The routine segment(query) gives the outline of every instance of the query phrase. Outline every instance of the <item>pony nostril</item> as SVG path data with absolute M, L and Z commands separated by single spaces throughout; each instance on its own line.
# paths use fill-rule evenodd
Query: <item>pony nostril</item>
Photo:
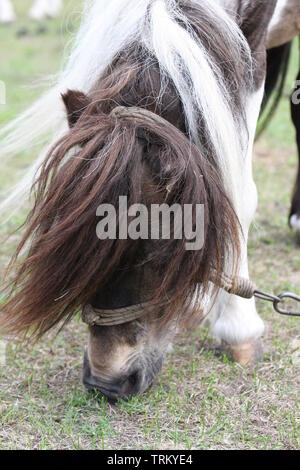
M 139 379 L 139 373 L 137 372 L 135 372 L 131 374 L 128 378 L 128 382 L 131 386 L 135 387 L 138 383 Z
M 135 370 L 134 372 L 130 373 L 130 374 L 126 379 L 124 383 L 123 381 L 122 390 L 123 394 L 127 396 L 131 396 L 140 393 L 143 383 L 143 373 L 139 370 Z

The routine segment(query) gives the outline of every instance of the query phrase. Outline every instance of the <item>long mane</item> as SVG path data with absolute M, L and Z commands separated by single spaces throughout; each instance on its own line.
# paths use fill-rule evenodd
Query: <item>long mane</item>
M 192 1 L 156 0 L 117 0 L 109 2 L 97 0 L 88 9 L 67 67 L 54 87 L 20 118 L 2 130 L 3 141 L 0 151 L 4 155 L 17 152 L 26 145 L 32 145 L 52 128 L 57 132 L 55 142 L 41 154 L 22 182 L 10 197 L 2 203 L 2 210 L 32 186 L 35 203 L 26 223 L 26 231 L 12 263 L 15 274 L 6 304 L 2 308 L 4 315 L 0 320 L 0 328 L 7 333 L 27 333 L 33 326 L 35 335 L 40 336 L 59 322 L 68 320 L 78 309 L 105 288 L 116 273 L 147 264 L 147 256 L 151 254 L 150 271 L 160 274 L 150 294 L 156 301 L 175 291 L 169 310 L 173 314 L 184 308 L 201 285 L 202 296 L 210 289 L 209 281 L 212 267 L 219 275 L 228 267 L 228 259 L 233 259 L 231 268 L 235 267 L 239 254 L 240 227 L 235 211 L 239 201 L 232 182 L 243 159 L 243 137 L 247 135 L 243 113 L 243 100 L 249 88 L 251 57 L 248 45 L 238 27 L 214 0 Z M 203 250 L 190 254 L 183 248 L 184 240 L 166 242 L 140 258 L 139 244 L 107 241 L 100 244 L 95 235 L 97 205 L 104 203 L 117 203 L 119 195 L 128 195 L 131 203 L 138 203 L 145 194 L 145 167 L 151 176 L 146 180 L 152 187 L 147 203 L 171 182 L 174 188 L 171 203 L 205 204 L 205 242 Z M 159 126 L 114 119 L 112 112 L 116 106 L 143 108 L 163 118 L 165 122 Z M 63 116 L 61 92 L 66 105 L 71 129 L 57 136 L 66 120 Z M 25 258 L 18 263 L 18 257 L 29 242 L 29 249 Z M 70 87 L 81 92 L 67 92 Z

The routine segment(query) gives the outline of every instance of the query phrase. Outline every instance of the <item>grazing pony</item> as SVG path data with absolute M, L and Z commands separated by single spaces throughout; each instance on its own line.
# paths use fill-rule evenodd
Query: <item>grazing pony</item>
M 231 295 L 220 289 L 222 274 L 248 276 L 247 247 L 248 231 L 256 210 L 257 193 L 252 174 L 252 152 L 256 127 L 264 91 L 267 31 L 276 6 L 276 0 L 230 2 L 219 0 L 96 0 L 87 10 L 67 66 L 51 89 L 25 113 L 0 131 L 0 150 L 1 160 L 42 142 L 49 143 L 49 132 L 54 131 L 53 141 L 42 153 L 21 182 L 0 206 L 2 211 L 23 200 L 31 186 L 34 205 L 25 223 L 25 232 L 11 264 L 13 279 L 4 291 L 8 298 L 1 308 L 0 328 L 4 334 L 40 337 L 57 324 L 64 324 L 81 308 L 89 325 L 88 347 L 85 353 L 83 380 L 88 389 L 98 389 L 111 400 L 141 393 L 151 385 L 179 328 L 196 319 L 209 322 L 214 337 L 230 347 L 236 360 L 244 364 L 256 358 L 260 350 L 259 340 L 265 328 L 253 301 Z M 101 240 L 96 236 L 99 204 L 111 204 L 117 209 L 120 198 L 125 196 L 131 206 L 203 204 L 204 210 L 204 242 L 201 250 L 186 251 L 186 239 L 131 240 L 123 238 Z M 104 325 L 103 320 L 117 311 L 118 322 Z M 136 307 L 143 308 L 143 315 L 134 319 Z M 97 322 L 98 311 L 102 312 L 101 323 Z M 69 125 L 67 129 L 63 103 Z
M 62 0 L 35 0 L 29 12 L 29 17 L 34 20 L 41 20 L 47 18 L 54 18 L 58 17 L 62 7 Z M 16 20 L 16 16 L 14 10 L 11 0 L 0 0 L 0 23 L 11 23 Z
M 267 75 L 265 91 L 265 96 L 263 102 L 262 111 L 265 109 L 275 91 L 276 95 L 270 111 L 262 124 L 260 133 L 266 128 L 272 117 L 282 96 L 290 58 L 292 41 L 296 36 L 300 35 L 300 2 L 297 0 L 287 0 L 283 1 L 279 1 L 276 12 L 271 22 L 268 39 L 267 68 Z M 297 95 L 293 93 L 290 100 L 291 106 L 291 115 L 296 131 L 299 161 L 298 171 L 294 188 L 291 207 L 289 215 L 289 224 L 296 232 L 297 238 L 300 242 L 300 113 L 299 92 Z M 300 78 L 300 69 L 297 78 L 297 87 L 299 90 Z

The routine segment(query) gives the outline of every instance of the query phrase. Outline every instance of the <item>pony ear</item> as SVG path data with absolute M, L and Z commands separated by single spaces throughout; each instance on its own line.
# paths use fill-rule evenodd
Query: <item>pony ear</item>
M 81 116 L 84 111 L 91 102 L 88 96 L 83 93 L 79 91 L 72 90 L 68 90 L 67 92 L 61 95 L 66 108 L 68 121 L 70 128 L 72 128 L 77 122 Z

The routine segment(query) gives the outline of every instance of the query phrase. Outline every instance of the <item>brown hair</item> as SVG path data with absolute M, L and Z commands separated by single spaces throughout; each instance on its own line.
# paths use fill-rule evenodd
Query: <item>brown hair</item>
M 163 89 L 158 64 L 149 57 L 146 67 L 138 46 L 133 46 L 131 50 L 120 55 L 108 69 L 88 97 L 79 92 L 69 91 L 63 98 L 68 111 L 70 130 L 51 150 L 43 164 L 33 187 L 35 202 L 26 222 L 27 227 L 10 267 L 15 273 L 11 287 L 4 290 L 9 299 L 1 308 L 0 328 L 4 333 L 40 337 L 57 323 L 68 321 L 77 310 L 107 288 L 112 281 L 137 268 L 145 273 L 149 269 L 158 275 L 152 283 L 150 295 L 154 302 L 171 296 L 166 315 L 171 316 L 185 311 L 201 281 L 201 295 L 207 293 L 212 267 L 220 275 L 230 254 L 236 262 L 239 256 L 239 224 L 231 203 L 227 196 L 218 169 L 214 166 L 213 149 L 209 159 L 187 137 L 182 106 L 171 81 Z M 100 204 L 109 203 L 117 207 L 120 195 L 127 196 L 129 204 L 142 203 L 150 204 L 159 194 L 170 204 L 205 204 L 205 242 L 201 251 L 185 251 L 186 240 L 133 241 L 129 240 L 99 240 L 96 235 L 97 209 Z M 150 111 L 164 118 L 164 123 L 159 125 L 147 121 L 143 124 L 133 119 L 115 117 L 110 112 L 117 106 L 137 106 Z M 29 241 L 30 246 L 25 258 L 19 261 L 21 251 Z M 172 187 L 171 193 L 166 192 L 166 187 Z

